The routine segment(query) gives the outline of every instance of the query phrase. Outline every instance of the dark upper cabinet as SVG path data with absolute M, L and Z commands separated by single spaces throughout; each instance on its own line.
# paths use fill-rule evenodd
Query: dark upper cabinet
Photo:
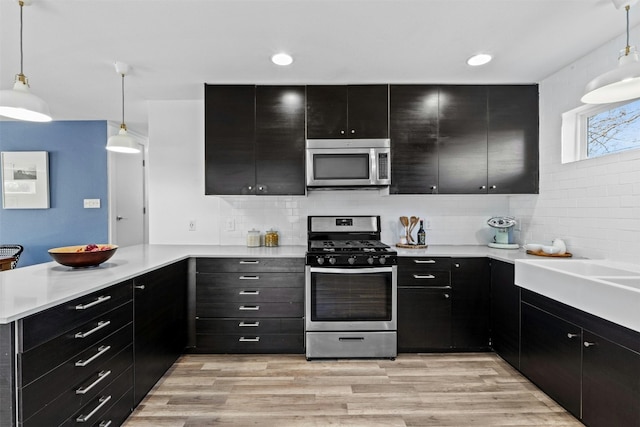
M 317 85 L 307 87 L 306 109 L 307 113 L 307 139 L 358 138 L 389 138 L 388 111 L 388 85 Z
M 205 85 L 205 195 L 226 195 L 253 194 L 255 186 L 255 151 L 254 147 L 255 131 L 255 85 L 227 86 Z
M 487 86 L 440 86 L 439 103 L 439 131 L 438 135 L 439 153 L 439 193 L 454 194 L 466 194 L 487 193 Z
M 205 194 L 216 195 L 305 195 L 304 170 L 305 86 L 209 85 L 205 85 Z
M 255 159 L 256 190 L 257 194 L 296 195 L 305 195 L 305 88 L 301 86 L 257 86 L 256 91 L 256 134 Z
M 423 85 L 391 85 L 390 90 L 390 133 L 392 144 L 392 175 L 390 193 L 395 194 L 415 194 L 438 193 L 438 100 L 439 90 L 437 86 Z
M 533 85 L 488 86 L 488 192 L 498 194 L 529 193 L 538 193 L 539 146 L 538 115 L 538 85 Z

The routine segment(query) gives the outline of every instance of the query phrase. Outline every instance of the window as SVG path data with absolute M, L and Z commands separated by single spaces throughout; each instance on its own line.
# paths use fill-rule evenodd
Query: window
M 618 153 L 626 150 L 640 148 L 640 99 L 628 101 L 623 103 L 599 105 L 585 105 L 563 114 L 562 123 L 562 163 L 570 162 L 603 156 L 609 154 Z

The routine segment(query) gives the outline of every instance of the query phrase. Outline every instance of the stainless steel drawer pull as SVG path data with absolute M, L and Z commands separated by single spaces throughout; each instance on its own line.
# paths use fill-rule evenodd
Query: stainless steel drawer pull
M 422 260 L 414 259 L 414 263 L 419 264 L 433 264 L 437 262 L 434 260 Z
M 259 327 L 260 323 L 261 322 L 252 322 L 250 323 L 242 321 L 237 325 L 240 327 Z
M 588 342 L 586 341 L 583 343 L 584 347 L 588 348 L 594 346 L 596 346 L 596 343 L 594 342 Z
M 239 340 L 239 342 L 259 342 L 260 338 L 260 337 L 247 338 L 245 337 L 240 337 Z
M 261 278 L 258 276 L 244 276 L 244 275 L 239 277 L 239 280 L 258 280 Z
M 569 333 L 567 333 L 567 338 L 571 339 L 579 336 L 579 334 Z
M 84 360 L 79 360 L 75 362 L 75 366 L 80 367 L 84 367 L 86 366 L 96 359 L 101 356 L 105 353 L 110 350 L 111 346 L 102 346 L 98 348 L 98 352 L 88 359 Z
M 239 310 L 250 311 L 255 311 L 259 310 L 259 306 L 244 306 L 244 305 L 239 307 Z
M 102 303 L 112 298 L 108 295 L 106 296 L 101 296 L 94 301 L 88 304 L 81 304 L 76 306 L 75 309 L 78 310 L 84 310 L 92 307 Z
M 145 289 L 145 285 L 134 285 L 134 289 L 144 290 Z
M 90 418 L 102 408 L 105 404 L 111 400 L 111 396 L 104 396 L 99 399 L 99 404 L 88 414 L 79 416 L 76 420 L 76 422 L 81 423 L 87 422 Z
M 243 290 L 239 292 L 239 295 L 259 295 L 260 291 L 258 290 Z
M 109 427 L 112 423 L 112 421 L 110 420 L 104 420 L 106 421 L 102 421 L 98 426 L 99 427 Z
M 437 277 L 435 276 L 430 274 L 428 275 L 421 275 L 415 274 L 413 275 L 414 279 L 434 279 Z
M 365 338 L 363 337 L 339 337 L 339 341 L 364 341 Z
M 259 264 L 260 261 L 258 260 L 242 260 L 238 263 L 243 264 Z
M 103 328 L 107 327 L 112 322 L 108 321 L 99 321 L 96 327 L 86 332 L 79 332 L 75 334 L 75 338 L 84 338 L 98 331 Z
M 111 371 L 102 371 L 98 373 L 98 377 L 96 381 L 93 382 L 93 383 L 86 387 L 81 387 L 76 390 L 76 394 L 82 395 L 85 394 L 105 379 L 111 374 Z

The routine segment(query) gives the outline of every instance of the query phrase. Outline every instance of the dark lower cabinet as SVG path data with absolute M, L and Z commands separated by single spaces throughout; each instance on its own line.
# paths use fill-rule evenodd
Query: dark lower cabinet
M 495 352 L 514 367 L 519 368 L 520 360 L 520 288 L 514 284 L 514 265 L 506 262 L 491 260 L 491 345 Z
M 447 350 L 451 348 L 451 289 L 434 289 L 413 287 L 403 288 L 398 287 L 398 330 L 397 334 L 398 346 L 398 352 L 415 352 L 439 350 Z
M 490 330 L 489 326 L 490 316 L 490 287 L 489 264 L 487 258 L 453 258 L 451 264 L 452 306 L 452 336 L 453 348 L 461 350 L 488 350 L 490 345 Z
M 148 392 L 183 352 L 186 346 L 187 338 L 187 306 L 186 302 L 187 288 L 187 261 L 182 261 L 156 270 L 134 279 L 134 348 L 135 362 L 134 366 L 135 382 L 134 393 L 136 406 Z
M 591 332 L 585 330 L 583 334 L 582 393 L 582 422 L 591 427 L 623 426 L 636 427 L 640 426 L 640 353 L 635 352 Z
M 578 326 L 543 311 L 526 303 L 522 303 L 521 334 L 522 348 L 521 346 L 520 369 L 528 378 L 576 417 L 580 419 L 581 403 L 580 399 L 581 385 L 581 369 L 582 329 Z

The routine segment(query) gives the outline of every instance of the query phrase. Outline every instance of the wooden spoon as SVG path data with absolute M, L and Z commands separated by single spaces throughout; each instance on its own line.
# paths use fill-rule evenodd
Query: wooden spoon
M 417 224 L 419 220 L 419 218 L 415 216 L 411 216 L 410 221 L 409 234 L 411 237 L 411 242 L 415 242 L 411 235 L 413 230 Z
M 409 237 L 409 233 L 408 229 L 409 225 L 409 221 L 408 217 L 404 216 L 401 216 L 400 219 L 401 224 L 404 226 L 405 230 L 405 235 L 407 236 L 407 240 L 408 244 L 410 242 Z

